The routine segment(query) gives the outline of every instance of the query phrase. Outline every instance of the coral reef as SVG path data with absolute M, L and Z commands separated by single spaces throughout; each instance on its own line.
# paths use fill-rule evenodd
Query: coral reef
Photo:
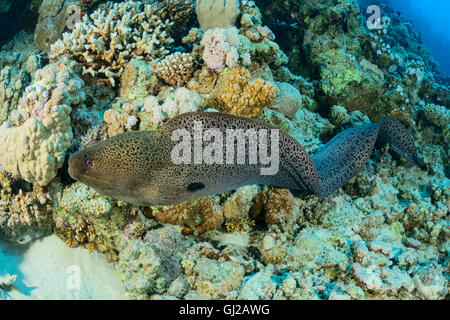
M 83 73 L 88 73 L 94 76 L 99 74 L 108 80 L 111 85 L 115 86 L 117 78 L 121 76 L 127 62 L 133 59 L 139 58 L 147 60 L 163 57 L 167 54 L 173 40 L 168 33 L 173 23 L 169 19 L 163 20 L 161 11 L 164 11 L 164 3 L 146 4 L 131 1 L 122 3 L 109 3 L 103 8 L 98 9 L 90 15 L 84 15 L 81 22 L 76 24 L 73 32 L 63 34 L 63 39 L 56 42 L 51 46 L 50 57 L 54 59 L 61 55 L 68 54 L 83 65 Z
M 34 40 L 37 48 L 49 52 L 51 44 L 60 38 L 63 32 L 67 27 L 69 20 L 74 12 L 70 10 L 70 7 L 78 5 L 78 1 L 64 0 L 59 0 L 55 1 L 51 0 L 43 0 L 39 8 L 39 16 L 34 35 Z M 71 21 L 74 25 L 76 21 Z
M 19 32 L 10 43 L 3 46 L 3 50 L 0 53 L 0 122 L 5 121 L 9 113 L 18 108 L 20 98 L 24 90 L 34 76 L 34 74 L 42 65 L 43 55 L 39 54 L 32 44 L 31 37 L 23 32 Z
M 84 102 L 85 96 L 81 89 L 83 82 L 74 72 L 68 64 L 63 62 L 57 62 L 37 71 L 34 82 L 26 88 L 25 93 L 21 100 L 20 110 L 10 117 L 13 122 L 4 122 L 0 132 L 1 149 L 0 165 L 7 171 L 15 175 L 19 175 L 25 180 L 41 186 L 47 185 L 56 175 L 58 169 L 62 166 L 66 151 L 70 145 L 73 136 L 71 127 L 70 114 L 72 108 Z M 13 127 L 14 122 L 17 126 Z
M 265 1 L 261 2 L 261 9 L 265 22 L 274 32 L 282 49 L 289 52 L 289 65 L 292 71 L 306 75 L 315 81 L 316 98 L 324 109 L 337 105 L 342 105 L 350 111 L 358 110 L 369 116 L 372 121 L 379 120 L 382 116 L 406 111 L 423 100 L 429 103 L 447 105 L 441 99 L 448 101 L 449 91 L 438 82 L 442 77 L 421 43 L 420 36 L 413 28 L 412 24 L 383 1 L 379 4 L 383 15 L 380 20 L 380 28 L 368 29 L 365 24 L 365 8 L 359 6 L 356 1 L 336 0 L 324 4 L 320 1 L 299 2 L 291 1 L 272 3 Z
M 114 1 L 82 0 L 32 1 L 33 17 L 12 26 L 26 31 L 5 34 L 1 26 L 0 43 L 5 43 L 0 51 L 0 237 L 21 245 L 54 232 L 68 246 L 100 252 L 119 272 L 128 297 L 135 299 L 449 299 L 450 249 L 449 111 L 450 93 L 447 80 L 428 53 L 413 25 L 390 7 L 387 1 L 376 1 L 382 9 L 381 29 L 367 29 L 364 8 L 353 0 L 270 1 L 206 0 Z M 344 187 L 325 199 L 274 187 L 250 185 L 229 192 L 190 200 L 174 206 L 138 207 L 104 196 L 67 176 L 66 157 L 77 150 L 123 132 L 156 129 L 175 116 L 192 111 L 224 112 L 262 120 L 292 135 L 311 155 L 321 149 L 327 141 L 343 130 L 376 121 L 389 114 L 400 121 L 410 130 L 425 168 L 412 167 L 380 144 L 366 167 Z M 8 274 L 0 278 L 0 299 L 6 298 L 21 279 Z M 20 8 L 18 2 L 0 1 L 0 26 Z M 67 27 L 68 5 L 81 6 L 81 20 L 71 29 Z

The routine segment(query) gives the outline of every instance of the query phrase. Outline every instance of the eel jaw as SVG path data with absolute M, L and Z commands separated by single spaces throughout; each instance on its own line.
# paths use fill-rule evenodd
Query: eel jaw
M 81 171 L 80 173 L 80 168 L 83 168 L 81 161 L 82 161 L 82 156 L 80 152 L 76 152 L 70 156 L 68 162 L 68 172 L 71 177 L 76 180 L 79 181 L 79 179 L 82 175 Z

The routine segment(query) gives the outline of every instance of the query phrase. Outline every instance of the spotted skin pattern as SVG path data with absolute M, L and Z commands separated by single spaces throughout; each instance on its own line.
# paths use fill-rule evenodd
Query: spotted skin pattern
M 325 197 L 342 187 L 366 165 L 377 141 L 384 141 L 390 144 L 394 150 L 414 164 L 420 165 L 414 143 L 408 131 L 395 119 L 388 117 L 377 123 L 368 124 L 343 131 L 326 144 L 322 149 L 311 157 L 297 141 L 281 130 L 262 122 L 238 116 L 215 112 L 194 112 L 183 114 L 173 118 L 157 131 L 131 132 L 120 134 L 80 151 L 75 152 L 69 159 L 69 174 L 75 179 L 86 184 L 101 193 L 139 206 L 176 204 L 192 198 L 230 191 L 244 185 L 261 184 L 296 190 L 303 190 Z M 264 141 L 268 146 L 268 156 L 272 155 L 270 134 L 274 129 L 279 133 L 279 169 L 275 175 L 261 175 L 261 167 L 268 167 L 261 164 L 259 156 L 255 165 L 249 162 L 250 151 L 248 135 L 245 139 L 245 163 L 237 164 L 235 160 L 232 164 L 223 163 L 203 164 L 174 164 L 171 157 L 172 150 L 180 141 L 170 139 L 175 129 L 185 129 L 194 137 L 194 123 L 199 121 L 202 125 L 202 130 L 217 129 L 222 133 L 222 158 L 225 159 L 227 129 L 258 130 L 265 129 L 268 134 Z M 212 138 L 202 140 L 202 150 L 216 141 Z M 259 144 L 252 144 L 254 151 L 259 152 Z M 191 159 L 194 160 L 194 148 L 191 148 Z

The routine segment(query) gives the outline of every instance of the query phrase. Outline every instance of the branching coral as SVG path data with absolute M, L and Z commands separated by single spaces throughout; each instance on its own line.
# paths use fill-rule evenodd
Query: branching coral
M 50 57 L 54 59 L 61 55 L 68 54 L 83 65 L 83 73 L 88 73 L 94 76 L 99 75 L 108 79 L 112 86 L 115 86 L 116 80 L 122 73 L 127 63 L 133 58 L 149 60 L 163 57 L 167 54 L 173 40 L 168 33 L 173 24 L 169 19 L 162 20 L 161 16 L 164 12 L 164 2 L 152 4 L 143 4 L 139 2 L 130 1 L 121 3 L 109 3 L 103 8 L 98 9 L 89 16 L 85 15 L 80 23 L 76 24 L 74 30 L 70 33 L 64 33 L 63 38 L 52 45 Z
M 250 80 L 250 74 L 248 70 L 244 68 L 233 68 L 220 80 L 215 89 L 209 102 L 209 106 L 224 112 L 254 118 L 258 117 L 262 112 L 264 107 L 268 105 L 276 96 L 276 87 L 271 83 L 261 79 Z
M 185 84 L 191 77 L 194 71 L 194 66 L 193 55 L 186 53 L 176 52 L 153 64 L 153 70 L 156 76 L 162 79 L 170 85 L 175 86 L 181 86 Z

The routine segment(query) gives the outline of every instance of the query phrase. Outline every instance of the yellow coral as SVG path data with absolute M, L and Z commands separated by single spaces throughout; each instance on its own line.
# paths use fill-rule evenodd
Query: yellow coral
M 187 88 L 200 94 L 209 94 L 214 88 L 216 84 L 218 78 L 217 74 L 205 66 L 202 69 L 195 72 L 193 77 L 187 84 Z
M 11 198 L 12 189 L 11 186 L 11 181 L 6 174 L 6 173 L 0 170 L 0 199 L 5 202 L 8 202 Z
M 220 79 L 218 84 L 212 97 L 211 104 L 215 100 L 218 105 L 217 106 L 211 105 L 211 106 L 228 113 L 253 118 L 260 116 L 264 107 L 268 105 L 276 96 L 276 87 L 271 83 L 262 79 L 250 80 L 250 72 L 245 68 L 240 67 L 238 68 L 233 68 Z

